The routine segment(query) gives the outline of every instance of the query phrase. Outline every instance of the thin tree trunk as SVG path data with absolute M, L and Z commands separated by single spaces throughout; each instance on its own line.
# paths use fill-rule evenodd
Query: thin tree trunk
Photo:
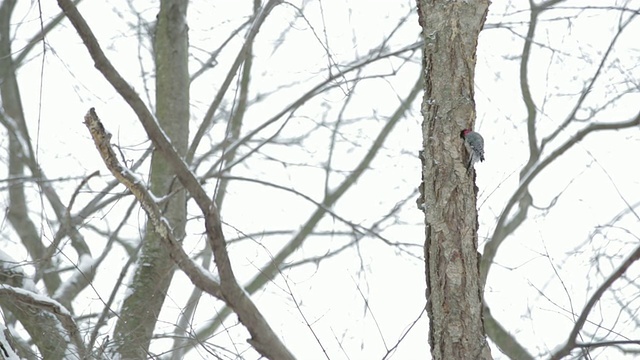
M 9 183 L 9 203 L 7 207 L 7 218 L 24 246 L 27 250 L 33 264 L 40 264 L 45 248 L 35 223 L 31 219 L 24 187 L 25 161 L 33 150 L 25 145 L 28 136 L 21 99 L 11 45 L 13 38 L 11 33 L 12 15 L 17 2 L 13 0 L 0 1 L 0 102 L 2 106 L 1 120 L 9 134 L 8 155 L 8 173 Z M 67 345 L 63 335 L 59 330 L 59 323 L 54 317 L 38 308 L 17 302 L 9 296 L 0 296 L 0 306 L 6 311 L 8 310 L 7 318 L 19 321 L 27 332 L 38 349 L 42 357 L 55 360 L 63 358 Z M 47 293 L 53 293 L 59 286 L 61 282 L 58 272 L 44 273 L 44 281 Z M 22 288 L 24 279 L 16 276 L 11 279 L 3 279 L 3 283 Z M 32 356 L 32 354 L 22 354 L 26 356 Z
M 423 122 L 423 190 L 426 225 L 425 257 L 426 261 L 427 307 L 430 323 L 429 341 L 433 359 L 491 359 L 490 351 L 486 341 L 482 318 L 482 296 L 478 265 L 476 191 L 474 184 L 475 172 L 466 170 L 467 157 L 460 134 L 463 129 L 472 127 L 475 119 L 474 87 L 474 73 L 478 36 L 486 17 L 489 1 L 448 1 L 418 0 L 419 21 L 423 30 L 425 94 L 422 106 Z
M 156 115 L 160 125 L 176 150 L 182 157 L 186 154 L 188 138 L 189 110 L 188 35 L 188 27 L 186 21 L 187 1 L 177 0 L 162 0 L 156 28 L 154 43 L 156 70 Z M 140 256 L 133 282 L 131 295 L 125 299 L 115 333 L 118 351 L 125 358 L 140 358 L 146 356 L 158 317 L 173 275 L 174 267 L 167 248 L 163 246 L 153 227 L 148 223 Z M 179 183 L 169 165 L 160 152 L 155 151 L 152 156 L 150 182 L 151 191 L 158 197 L 171 196 L 164 209 L 164 216 L 169 222 L 177 239 L 183 239 L 186 220 L 186 199 L 184 190 L 179 190 Z

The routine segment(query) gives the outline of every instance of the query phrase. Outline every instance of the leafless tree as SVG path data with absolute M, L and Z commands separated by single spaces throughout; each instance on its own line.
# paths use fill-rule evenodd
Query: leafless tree
M 623 54 L 629 45 L 623 39 L 636 24 L 637 5 L 630 2 L 593 6 L 553 0 L 540 2 L 529 1 L 529 9 L 510 3 L 500 5 L 485 27 L 486 31 L 507 33 L 523 44 L 518 60 L 520 94 L 526 115 L 526 133 L 513 131 L 526 140 L 528 160 L 519 170 L 519 181 L 505 203 L 495 197 L 500 214 L 493 223 L 485 223 L 493 231 L 486 239 L 478 273 L 475 264 L 476 240 L 475 193 L 469 185 L 475 179 L 465 175 L 461 160 L 468 156 L 455 137 L 460 130 L 469 127 L 475 121 L 473 70 L 475 66 L 475 43 L 486 5 L 480 2 L 419 2 L 420 21 L 423 29 L 427 85 L 423 103 L 424 125 L 423 192 L 427 226 L 425 247 L 428 286 L 427 299 L 431 327 L 430 343 L 433 358 L 478 358 L 485 331 L 501 351 L 511 359 L 552 358 L 594 358 L 598 353 L 636 354 L 640 340 L 632 333 L 638 329 L 630 312 L 636 293 L 630 270 L 640 257 L 640 246 L 627 246 L 626 256 L 614 255 L 588 241 L 578 245 L 575 240 L 566 242 L 564 259 L 549 250 L 543 240 L 541 251 L 549 262 L 541 266 L 521 266 L 535 271 L 523 276 L 542 300 L 568 316 L 566 341 L 554 343 L 555 350 L 545 349 L 534 355 L 523 343 L 531 343 L 526 336 L 515 337 L 513 327 L 499 323 L 494 316 L 496 306 L 504 316 L 505 298 L 530 301 L 525 292 L 509 292 L 504 278 L 493 281 L 487 274 L 499 264 L 512 271 L 511 258 L 529 262 L 520 256 L 497 256 L 507 239 L 531 237 L 531 224 L 551 212 L 574 180 L 575 173 L 552 172 L 547 169 L 589 137 L 599 136 L 607 140 L 606 131 L 631 129 L 636 132 L 640 119 L 637 109 L 612 117 L 603 115 L 624 105 L 637 88 Z M 612 17 L 616 17 L 613 26 L 604 19 L 589 22 L 605 30 L 613 29 L 611 36 L 603 41 L 604 47 L 594 51 L 589 43 L 580 43 L 578 49 L 565 49 L 574 40 L 558 41 L 558 34 L 581 27 L 580 17 Z M 488 61 L 481 69 L 496 74 L 493 83 L 476 80 L 476 86 L 485 92 L 500 95 L 488 98 L 486 114 L 493 117 L 500 112 L 511 114 L 511 95 L 501 91 L 489 91 L 504 84 L 515 85 L 513 76 L 497 82 L 510 68 Z M 586 284 L 587 295 L 582 306 L 574 289 L 580 283 L 566 280 L 577 267 L 566 265 L 580 253 L 596 268 Z M 558 180 L 568 176 L 565 189 L 559 189 L 546 206 L 534 205 L 546 195 L 536 195 L 530 188 L 549 175 Z M 608 177 L 626 209 L 607 227 L 620 225 L 626 215 L 638 220 L 632 200 L 628 200 L 588 149 L 589 155 Z M 493 173 L 481 172 L 480 177 L 490 178 L 497 188 L 505 187 L 499 176 L 510 177 L 509 168 L 501 168 L 505 163 L 494 162 Z M 533 284 L 550 269 L 545 287 L 561 286 L 564 290 L 551 294 Z M 476 301 L 483 292 L 486 297 L 483 310 L 484 328 L 478 325 L 479 305 Z M 552 76 L 565 69 L 573 78 L 562 84 Z M 503 126 L 505 121 L 498 120 L 483 124 L 485 128 Z M 571 94 L 566 89 L 572 81 L 583 87 Z M 578 235 L 576 226 L 555 241 Z M 528 311 L 538 314 L 544 306 L 532 303 Z M 596 225 L 591 235 L 609 233 Z M 601 270 L 601 261 L 610 262 L 608 273 Z M 533 89 L 541 87 L 548 89 L 542 97 Z M 631 239 L 637 239 L 637 233 L 628 229 Z M 546 68 L 539 65 L 540 59 L 546 60 Z M 558 296 L 568 299 L 567 307 Z M 505 148 L 515 144 L 511 141 L 504 144 Z M 528 19 L 520 20 L 527 13 Z
M 8 136 L 7 217 L 12 229 L 5 234 L 17 248 L 26 250 L 28 262 L 9 252 L 2 253 L 3 285 L 0 299 L 13 348 L 24 358 L 144 358 L 162 356 L 181 360 L 191 349 L 225 358 L 262 356 L 272 359 L 293 358 L 291 341 L 285 344 L 263 315 L 269 305 L 256 305 L 254 296 L 268 285 L 280 291 L 297 313 L 308 339 L 316 339 L 315 354 L 342 347 L 342 342 L 319 337 L 287 274 L 295 269 L 316 268 L 326 259 L 357 255 L 363 241 L 374 241 L 418 261 L 418 241 L 389 240 L 382 231 L 398 219 L 404 203 L 410 203 L 417 190 L 407 188 L 403 200 L 387 206 L 380 217 L 372 221 L 345 216 L 336 202 L 353 192 L 354 186 L 372 168 L 392 133 L 421 91 L 421 81 L 399 82 L 395 78 L 418 69 L 419 37 L 400 42 L 395 37 L 411 28 L 403 20 L 393 25 L 382 40 L 360 55 L 362 48 L 345 57 L 333 53 L 325 25 L 307 17 L 308 3 L 297 4 L 274 1 L 247 3 L 252 11 L 233 18 L 217 17 L 217 29 L 209 21 L 189 21 L 199 15 L 210 16 L 217 8 L 206 2 L 160 1 L 159 9 L 151 10 L 145 2 L 129 2 L 129 13 L 119 8 L 116 13 L 131 27 L 125 36 L 138 38 L 137 53 L 120 52 L 118 40 L 100 39 L 98 18 L 83 15 L 91 6 L 59 0 L 60 13 L 42 26 L 26 47 L 16 50 L 15 32 L 19 31 L 15 1 L 2 1 L 2 123 Z M 109 102 L 109 109 L 85 108 L 83 138 L 94 142 L 74 145 L 73 155 L 91 151 L 101 160 L 67 171 L 64 181 L 48 178 L 38 147 L 47 134 L 31 135 L 41 122 L 28 116 L 20 96 L 19 73 L 32 51 L 42 44 L 44 53 L 65 56 L 63 47 L 54 45 L 58 33 L 81 41 L 85 49 L 75 55 L 89 58 L 121 103 Z M 280 79 L 269 63 L 299 27 L 306 28 L 313 45 L 304 51 L 319 50 L 328 63 L 318 68 L 323 73 Z M 358 90 L 382 79 L 397 96 L 384 105 L 385 111 L 365 117 L 351 114 L 362 100 Z M 141 148 L 120 126 L 142 129 L 147 140 Z M 128 106 L 129 119 L 118 126 L 111 106 Z M 182 302 L 169 327 L 163 312 L 174 310 L 179 297 Z M 294 176 L 305 180 L 308 184 L 285 183 L 281 180 Z M 282 30 L 277 39 L 260 39 L 267 26 L 269 37 Z M 98 92 L 98 85 L 83 78 L 84 85 Z M 99 310 L 81 311 L 97 300 Z M 366 293 L 355 284 L 368 311 Z M 407 5 L 403 17 L 412 17 L 415 10 Z M 275 80 L 259 81 L 264 71 Z M 131 77 L 132 69 L 140 68 L 139 78 Z M 292 346 L 299 354 L 306 345 Z M 93 172 L 106 167 L 111 174 Z M 287 211 L 279 215 L 281 200 Z M 252 264 L 250 272 L 239 262 Z
M 635 132 L 640 124 L 640 112 L 624 104 L 638 89 L 632 80 L 634 69 L 625 68 L 628 43 L 625 39 L 637 24 L 638 4 L 631 2 L 613 2 L 591 7 L 569 1 L 551 0 L 541 2 L 530 1 L 528 9 L 504 8 L 503 19 L 517 17 L 525 11 L 530 16 L 526 21 L 497 23 L 493 28 L 512 32 L 522 43 L 518 65 L 520 93 L 526 114 L 526 133 L 519 131 L 528 148 L 528 159 L 519 172 L 518 182 L 502 209 L 484 246 L 480 270 L 481 280 L 493 289 L 496 284 L 488 274 L 499 264 L 513 270 L 510 265 L 501 264 L 499 250 L 505 241 L 523 238 L 522 228 L 530 228 L 532 222 L 542 222 L 558 205 L 570 190 L 573 182 L 590 178 L 594 187 L 599 188 L 598 181 L 589 170 L 594 164 L 609 176 L 589 149 L 592 144 L 594 151 L 600 151 L 598 143 L 610 141 L 610 130 Z M 628 278 L 630 268 L 640 257 L 640 247 L 619 239 L 627 244 L 624 256 L 614 255 L 601 247 L 594 235 L 602 231 L 602 226 L 574 220 L 583 218 L 583 205 L 600 207 L 606 205 L 590 195 L 598 194 L 598 189 L 592 188 L 580 203 L 573 203 L 574 209 L 565 213 L 567 227 L 557 233 L 557 238 L 542 241 L 542 246 L 528 245 L 541 251 L 546 263 L 523 267 L 535 270 L 532 279 L 541 274 L 549 274 L 544 287 L 560 286 L 564 289 L 551 296 L 547 290 L 533 285 L 540 280 L 529 280 L 533 292 L 537 293 L 540 303 L 529 310 L 533 317 L 550 304 L 562 314 L 557 321 L 569 320 L 564 326 L 568 331 L 563 340 L 555 338 L 554 350 L 544 349 L 532 356 L 510 330 L 492 316 L 491 295 L 485 304 L 485 324 L 488 335 L 509 358 L 528 359 L 541 356 L 553 359 L 570 358 L 595 358 L 600 354 L 616 354 L 616 358 L 637 352 L 640 339 L 634 333 L 638 326 L 626 327 L 635 322 L 626 309 L 634 302 L 634 287 Z M 591 158 L 585 170 L 553 171 L 548 169 L 553 165 L 564 162 L 563 157 L 579 148 Z M 546 35 L 552 31 L 560 33 L 585 27 L 602 37 L 592 43 L 585 31 L 586 39 L 552 39 Z M 574 290 L 582 283 L 566 279 L 576 277 L 576 266 L 571 264 L 578 257 L 593 265 L 587 276 L 584 292 Z M 610 176 L 611 184 L 622 200 L 623 213 L 639 221 L 632 203 L 617 188 Z M 537 184 L 548 182 L 551 176 L 556 194 L 548 200 Z M 547 86 L 548 91 L 541 95 L 536 88 L 541 77 L 549 84 L 566 81 L 564 87 Z M 583 243 L 578 238 L 582 226 L 592 227 L 593 231 Z M 617 216 L 609 226 L 625 226 L 623 216 Z M 554 255 L 549 253 L 547 241 L 557 242 Z M 608 113 L 612 109 L 623 110 L 612 116 Z M 600 261 L 611 262 L 605 271 Z M 633 230 L 629 227 L 631 238 L 637 238 Z M 580 20 L 591 18 L 588 23 Z
M 360 2 L 267 1 L 239 2 L 233 7 L 216 2 L 163 0 L 157 4 L 134 0 L 118 5 L 58 0 L 58 4 L 0 1 L 0 83 L 3 162 L 0 184 L 6 212 L 0 227 L 0 306 L 3 319 L 0 354 L 28 359 L 107 358 L 371 358 L 472 358 L 633 358 L 640 349 L 637 333 L 638 201 L 632 166 L 606 159 L 630 157 L 640 121 L 635 49 L 638 3 L 611 0 L 591 6 L 571 1 L 422 1 L 363 7 Z M 469 172 L 460 131 L 471 126 L 485 136 L 488 160 Z

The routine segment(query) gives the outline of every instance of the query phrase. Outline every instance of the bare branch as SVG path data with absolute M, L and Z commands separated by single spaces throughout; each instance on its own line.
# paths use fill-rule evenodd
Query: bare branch
M 186 157 L 186 162 L 191 163 L 202 138 L 212 123 L 215 113 L 223 99 L 226 92 L 236 74 L 237 70 L 250 54 L 250 50 L 253 45 L 253 42 L 266 18 L 275 7 L 282 2 L 281 0 L 269 0 L 264 6 L 257 16 L 248 34 L 243 46 L 238 53 L 234 62 L 208 110 L 203 119 L 203 120 L 195 134 Z
M 519 200 L 528 193 L 528 188 L 531 182 L 548 166 L 556 159 L 582 140 L 589 134 L 600 131 L 628 129 L 640 125 L 640 112 L 635 117 L 627 121 L 604 123 L 594 123 L 577 132 L 574 136 L 559 147 L 535 167 L 531 171 L 521 182 L 516 190 L 508 202 L 500 216 L 496 225 L 494 233 L 489 241 L 485 245 L 480 265 L 480 274 L 483 285 L 485 284 L 489 271 L 500 245 L 515 228 L 509 226 L 511 223 L 510 215 L 514 207 Z
M 218 284 L 210 273 L 206 272 L 197 264 L 192 261 L 175 238 L 169 225 L 163 217 L 160 209 L 154 197 L 138 178 L 128 169 L 121 165 L 116 154 L 113 150 L 110 143 L 111 135 L 107 133 L 93 108 L 85 116 L 85 123 L 104 162 L 114 176 L 131 191 L 147 214 L 156 231 L 168 248 L 172 259 L 194 284 L 215 297 L 222 299 L 222 295 Z
M 570 354 L 571 350 L 578 347 L 576 340 L 592 309 L 600 299 L 606 290 L 627 271 L 636 261 L 640 260 L 640 247 L 637 247 L 635 251 L 623 262 L 617 270 L 610 275 L 607 279 L 593 294 L 583 309 L 581 313 L 569 335 L 565 345 L 553 353 L 550 359 L 553 360 L 559 360 Z
M 0 287 L 0 297 L 6 296 L 11 298 L 16 302 L 31 306 L 48 312 L 55 315 L 69 335 L 72 343 L 76 348 L 79 358 L 83 359 L 87 357 L 86 349 L 77 326 L 71 314 L 62 304 L 54 300 L 26 290 L 2 284 Z
M 325 208 L 329 208 L 352 186 L 369 167 L 387 137 L 395 125 L 404 117 L 405 113 L 422 89 L 422 78 L 419 78 L 414 85 L 410 92 L 392 115 L 383 128 L 381 129 L 366 155 L 334 191 L 326 195 L 321 203 L 323 207 L 318 207 L 292 239 L 275 255 L 269 263 L 265 264 L 254 278 L 245 286 L 245 290 L 250 294 L 254 293 L 268 282 L 278 273 L 279 269 L 288 257 L 301 247 L 304 241 L 314 228 L 320 221 L 326 213 Z M 225 308 L 220 311 L 212 324 L 199 332 L 198 338 L 201 338 L 210 333 L 221 324 L 230 313 L 229 308 Z
M 497 345 L 499 349 L 511 359 L 528 360 L 532 360 L 534 359 L 527 351 L 513 336 L 510 332 L 506 329 L 493 317 L 489 308 L 486 304 L 483 304 L 483 315 L 485 331 L 492 341 Z
M 528 80 L 529 65 L 529 61 L 531 54 L 531 49 L 537 23 L 537 19 L 541 11 L 531 3 L 532 5 L 530 14 L 529 27 L 526 35 L 522 52 L 522 58 L 520 64 L 520 86 L 523 99 L 527 112 L 527 128 L 529 151 L 529 160 L 521 172 L 521 178 L 524 173 L 528 172 L 529 168 L 535 164 L 539 157 L 539 151 L 536 132 L 536 124 L 537 112 L 535 103 L 532 97 Z
M 220 277 L 220 282 L 221 290 L 228 305 L 237 313 L 240 320 L 247 328 L 253 337 L 249 341 L 254 348 L 261 354 L 270 359 L 280 359 L 285 360 L 294 358 L 293 356 L 275 334 L 269 325 L 243 288 L 239 286 L 233 272 L 231 264 L 226 247 L 219 216 L 216 206 L 212 205 L 210 212 L 206 215 L 205 222 L 208 240 L 214 254 L 215 261 Z
M 105 78 L 128 104 L 136 114 L 147 134 L 157 148 L 161 152 L 176 174 L 180 181 L 194 199 L 204 215 L 209 211 L 211 201 L 192 172 L 190 172 L 187 166 L 177 153 L 169 140 L 159 126 L 155 118 L 140 97 L 112 65 L 102 50 L 92 31 L 77 9 L 70 0 L 58 0 L 58 4 L 63 10 L 75 28 L 85 45 L 94 62 L 95 67 L 102 73 Z
M 612 40 L 610 41 L 608 46 L 602 57 L 594 74 L 589 82 L 580 95 L 570 113 L 561 125 L 557 127 L 557 129 L 541 141 L 540 150 L 544 150 L 546 144 L 552 140 L 574 120 L 575 120 L 577 112 L 579 111 L 588 95 L 593 88 L 595 83 L 599 78 L 610 55 L 612 53 L 617 41 L 622 34 L 624 29 L 630 24 L 637 14 L 635 11 L 619 28 Z
M 162 217 L 162 213 L 154 198 L 137 177 L 119 163 L 118 159 L 110 144 L 110 135 L 105 130 L 94 109 L 90 109 L 85 118 L 85 124 L 89 130 L 104 162 L 115 177 L 132 192 L 147 214 L 149 219 L 155 230 L 169 249 L 171 257 L 178 266 L 190 279 L 195 285 L 211 295 L 223 300 L 236 311 L 241 321 L 247 328 L 252 336 L 250 342 L 258 352 L 270 359 L 295 359 L 277 337 L 257 308 L 236 281 L 228 255 L 217 208 L 211 201 L 211 209 L 206 214 L 205 223 L 210 244 L 213 250 L 215 260 L 220 276 L 220 285 L 215 281 L 211 275 L 191 260 L 174 237 L 167 221 Z
M 63 13 L 60 13 L 53 18 L 35 35 L 27 42 L 27 45 L 22 48 L 19 54 L 14 61 L 14 65 L 16 68 L 22 66 L 26 57 L 36 45 L 44 40 L 47 34 L 49 34 L 65 17 Z M 74 0 L 74 4 L 77 5 L 83 0 Z

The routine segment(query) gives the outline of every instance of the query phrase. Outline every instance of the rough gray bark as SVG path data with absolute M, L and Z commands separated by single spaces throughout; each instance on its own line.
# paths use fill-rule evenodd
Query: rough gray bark
M 188 30 L 186 20 L 187 2 L 178 0 L 162 0 L 154 40 L 156 71 L 156 109 L 158 122 L 179 155 L 184 156 L 187 148 L 189 116 Z M 169 250 L 162 243 L 152 224 L 148 223 L 136 272 L 131 286 L 132 292 L 126 299 L 115 330 L 115 337 L 121 354 L 127 358 L 137 358 L 147 353 L 155 325 L 171 281 L 174 269 L 173 263 L 169 258 Z M 186 199 L 184 190 L 180 190 L 179 183 L 175 180 L 174 173 L 161 152 L 154 152 L 151 163 L 150 186 L 154 195 L 158 197 L 171 196 L 164 208 L 164 216 L 172 227 L 177 239 L 183 239 L 186 220 Z
M 424 65 L 425 93 L 422 107 L 423 121 L 423 185 L 426 227 L 425 253 L 427 289 L 427 309 L 430 320 L 430 342 L 432 359 L 491 359 L 490 351 L 486 341 L 482 318 L 482 288 L 478 270 L 476 190 L 474 185 L 475 171 L 467 172 L 465 167 L 469 154 L 466 155 L 460 133 L 464 128 L 473 128 L 475 117 L 474 88 L 475 56 L 479 32 L 483 28 L 489 1 L 462 2 L 418 0 L 419 19 L 424 39 Z

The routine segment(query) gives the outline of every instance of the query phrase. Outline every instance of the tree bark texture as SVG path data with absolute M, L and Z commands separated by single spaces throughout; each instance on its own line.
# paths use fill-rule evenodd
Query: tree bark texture
M 186 21 L 187 1 L 181 0 L 162 0 L 154 38 L 156 73 L 156 116 L 160 125 L 179 155 L 184 157 L 187 149 L 189 121 L 188 28 Z M 164 246 L 153 225 L 148 222 L 141 252 L 133 282 L 131 295 L 126 298 L 116 329 L 116 339 L 120 354 L 126 358 L 138 358 L 146 356 L 156 322 L 173 275 L 174 265 L 169 256 L 169 250 Z M 163 215 L 172 227 L 175 237 L 181 240 L 184 236 L 184 231 L 186 220 L 186 196 L 168 162 L 160 151 L 154 151 L 151 162 L 150 183 L 151 191 L 159 198 L 170 196 L 163 210 Z
M 478 226 L 476 204 L 475 170 L 466 170 L 468 158 L 461 135 L 462 129 L 473 128 L 475 117 L 474 88 L 474 74 L 478 36 L 483 26 L 489 4 L 487 0 L 466 1 L 418 0 L 419 20 L 424 40 L 424 73 L 425 93 L 422 105 L 423 123 L 423 191 L 426 227 L 425 255 L 427 290 L 427 308 L 430 321 L 429 342 L 433 359 L 492 359 L 486 340 L 482 317 L 482 288 L 479 275 L 479 258 L 477 250 L 477 230 Z

